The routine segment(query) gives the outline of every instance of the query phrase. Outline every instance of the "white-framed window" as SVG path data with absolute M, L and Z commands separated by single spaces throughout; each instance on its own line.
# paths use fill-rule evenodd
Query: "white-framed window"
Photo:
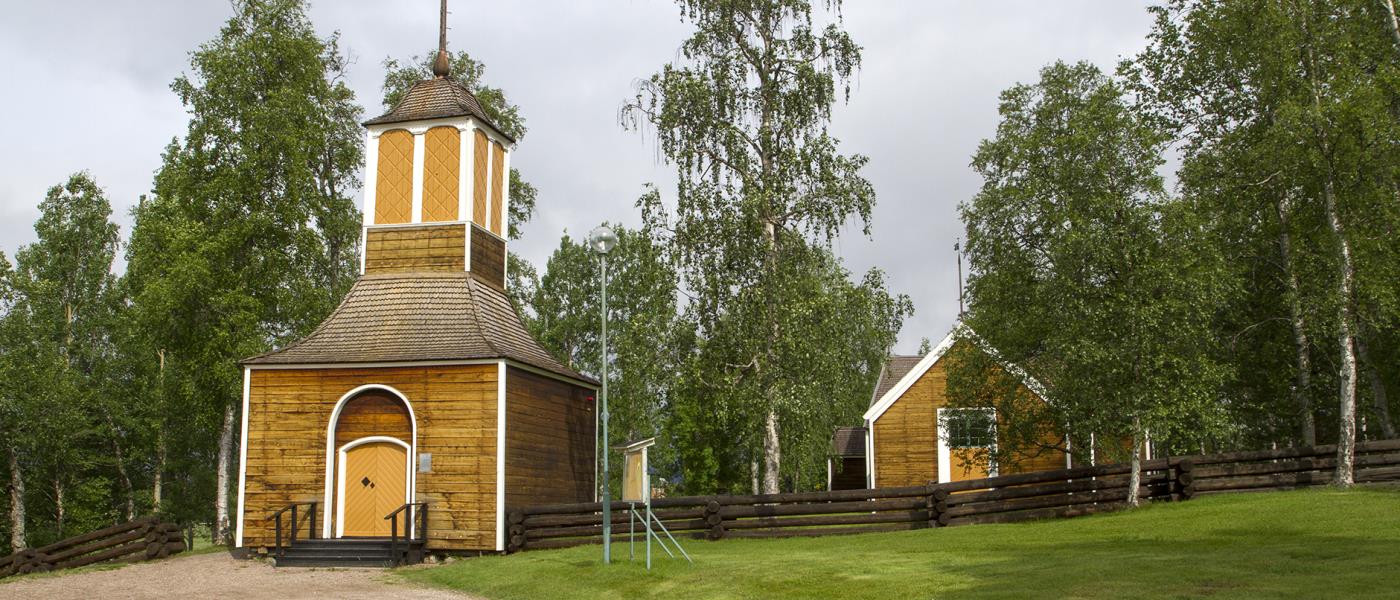
M 996 440 L 996 413 L 994 408 L 938 408 L 936 412 L 938 423 L 938 479 L 941 484 L 950 481 L 953 465 L 952 454 L 957 453 L 963 455 L 974 453 L 980 453 L 988 459 L 987 476 L 998 476 L 998 466 L 995 460 Z

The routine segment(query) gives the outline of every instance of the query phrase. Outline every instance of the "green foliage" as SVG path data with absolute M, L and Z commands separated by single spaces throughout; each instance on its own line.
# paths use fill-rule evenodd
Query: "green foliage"
M 1048 387 L 1050 420 L 1083 445 L 1091 433 L 1119 440 L 1150 431 L 1155 438 L 1194 442 L 1220 427 L 1217 390 L 1227 371 L 1217 360 L 1212 335 L 1212 312 L 1223 294 L 1222 263 L 1191 204 L 1166 197 L 1157 170 L 1167 138 L 1126 104 L 1121 88 L 1091 65 L 1057 63 L 1042 70 L 1039 83 L 1018 85 L 1003 93 L 997 135 L 980 146 L 972 165 L 984 178 L 983 190 L 961 207 L 970 263 L 968 323 L 1011 363 L 1024 366 Z M 966 402 L 978 395 L 967 393 L 989 379 L 986 370 L 956 370 L 953 391 Z M 1007 418 L 1026 405 L 1016 394 L 1002 393 L 996 405 Z M 1005 453 L 1038 441 L 1028 435 L 1002 449 Z
M 319 39 L 306 16 L 306 4 L 298 0 L 240 0 L 218 36 L 191 54 L 191 71 L 171 84 L 191 115 L 186 136 L 169 144 L 154 183 L 155 195 L 136 207 L 127 278 L 136 328 L 128 339 L 137 388 L 162 398 L 159 430 L 171 433 L 170 448 L 174 493 L 192 500 L 174 503 L 208 520 L 207 505 L 214 494 L 207 472 L 216 455 L 224 408 L 237 405 L 242 384 L 238 361 L 309 331 L 338 303 L 356 274 L 360 217 L 352 202 L 362 158 L 361 112 L 344 80 L 346 63 L 335 36 Z
M 1301 415 L 1309 412 L 1330 422 L 1336 405 L 1312 402 L 1336 393 L 1339 369 L 1336 339 L 1341 321 L 1348 313 L 1361 344 L 1378 349 L 1369 370 L 1373 385 L 1359 388 L 1374 401 L 1379 387 L 1400 385 L 1390 369 L 1376 368 L 1394 354 L 1400 311 L 1400 248 L 1393 235 L 1400 222 L 1397 180 L 1400 133 L 1400 52 L 1393 23 L 1383 4 L 1337 1 L 1221 3 L 1178 0 L 1152 10 L 1157 19 L 1146 49 L 1123 69 L 1148 112 L 1183 141 L 1181 179 L 1182 192 L 1193 199 L 1221 244 L 1239 291 L 1227 304 L 1217 333 L 1240 368 L 1229 389 L 1237 426 L 1231 441 L 1245 445 L 1297 441 Z M 1339 238 L 1350 243 L 1356 282 L 1354 296 L 1339 298 Z M 1339 236 L 1328 230 L 1326 195 L 1333 192 L 1343 232 Z M 1303 337 L 1304 365 L 1297 364 L 1294 326 Z M 1335 427 L 1318 428 L 1320 442 L 1335 439 Z M 1386 417 L 1371 411 L 1372 423 Z
M 675 370 L 686 350 L 685 328 L 677 308 L 677 274 L 660 249 L 644 233 L 614 225 L 619 244 L 608 254 L 609 382 L 610 445 L 653 436 L 662 438 L 649 457 L 652 465 L 664 475 L 674 476 L 677 469 L 668 418 L 674 400 Z M 530 301 L 531 315 L 526 324 L 543 346 L 554 350 L 567 366 L 598 377 L 600 370 L 600 311 L 598 290 L 600 263 L 585 239 L 575 240 L 566 234 L 549 260 Z M 615 488 L 620 491 L 621 454 L 609 451 Z
M 0 323 L 1 373 L 7 384 L 0 392 L 0 446 L 18 455 L 29 498 L 44 500 L 31 504 L 42 509 L 29 511 L 28 542 L 40 545 L 76 530 L 107 522 L 121 514 L 119 506 L 131 495 L 105 474 L 126 469 L 122 448 L 131 444 L 120 425 L 128 421 L 134 409 L 110 396 L 114 350 L 107 335 L 120 304 L 111 267 L 118 244 L 118 228 L 110 221 L 111 207 L 103 192 L 87 173 L 75 173 L 62 185 L 53 186 L 39 205 L 41 215 L 34 227 L 38 240 L 18 251 L 13 271 L 3 262 L 7 308 Z
M 887 295 L 881 273 L 872 270 L 860 284 L 853 283 L 829 250 L 839 228 L 855 217 L 867 225 L 875 199 L 872 186 L 859 173 L 866 157 L 841 155 L 827 128 L 832 108 L 860 63 L 860 49 L 840 27 L 839 2 L 825 3 L 835 11 L 835 22 L 820 28 L 813 20 L 811 2 L 795 0 L 736 3 L 711 0 L 682 0 L 681 14 L 696 30 L 681 46 L 678 59 L 639 84 L 637 95 L 622 109 L 624 127 L 654 130 L 662 153 L 678 172 L 676 210 L 668 211 L 656 196 L 641 201 L 646 228 L 678 268 L 688 299 L 685 310 L 697 337 L 695 350 L 681 368 L 674 434 L 691 440 L 680 448 L 685 489 L 697 491 L 739 489 L 758 477 L 757 463 L 764 461 L 764 489 L 811 487 L 824 483 L 824 445 L 834 426 L 851 422 L 910 306 L 907 298 Z M 787 470 L 778 461 L 783 447 L 789 448 Z

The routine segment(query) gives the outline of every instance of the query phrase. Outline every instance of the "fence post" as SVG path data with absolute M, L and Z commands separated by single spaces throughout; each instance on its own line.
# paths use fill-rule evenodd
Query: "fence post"
M 1175 469 L 1175 480 L 1173 484 L 1175 493 L 1183 500 L 1192 498 L 1195 492 L 1194 479 L 1194 462 L 1189 458 L 1185 458 L 1178 462 Z
M 946 513 L 948 507 L 946 501 L 948 494 L 947 490 L 935 484 L 928 484 L 927 506 L 928 512 L 928 523 L 929 527 L 938 527 L 945 526 L 949 523 L 949 518 Z
M 513 511 L 508 514 L 509 532 L 509 541 L 507 549 L 508 552 L 514 552 L 524 549 L 527 543 L 526 533 L 526 529 L 524 525 L 524 514 L 519 511 Z M 424 517 L 426 523 L 426 512 L 425 510 Z M 425 525 L 425 538 L 426 540 L 426 524 Z
M 723 518 L 721 512 L 722 508 L 716 497 L 706 502 L 705 509 L 705 521 L 710 527 L 706 535 L 707 539 L 712 540 L 718 540 L 725 537 L 725 529 L 723 523 Z

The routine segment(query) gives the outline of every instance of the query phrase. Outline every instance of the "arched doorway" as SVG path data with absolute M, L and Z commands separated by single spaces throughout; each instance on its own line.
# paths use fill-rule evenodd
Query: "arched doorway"
M 346 394 L 333 410 L 327 432 L 327 508 L 334 507 L 326 522 L 326 530 L 334 529 L 334 537 L 388 537 L 391 525 L 383 517 L 413 498 L 414 481 L 413 462 L 416 449 L 416 424 L 411 407 L 401 393 L 386 386 L 363 386 Z

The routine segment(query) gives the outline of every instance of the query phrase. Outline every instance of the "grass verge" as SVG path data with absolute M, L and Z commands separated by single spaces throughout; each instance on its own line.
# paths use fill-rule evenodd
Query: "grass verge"
M 1400 487 L 1370 487 L 1344 491 L 1329 489 L 1215 496 L 1178 503 L 1148 506 L 1129 512 L 1063 520 L 819 538 L 686 542 L 694 566 L 654 553 L 653 571 L 645 571 L 642 561 L 628 562 L 626 545 L 614 546 L 614 565 L 603 567 L 598 546 L 461 560 L 444 566 L 399 572 L 404 579 L 496 599 L 618 599 L 959 598 L 1268 598 L 1395 597 L 1400 593 Z

